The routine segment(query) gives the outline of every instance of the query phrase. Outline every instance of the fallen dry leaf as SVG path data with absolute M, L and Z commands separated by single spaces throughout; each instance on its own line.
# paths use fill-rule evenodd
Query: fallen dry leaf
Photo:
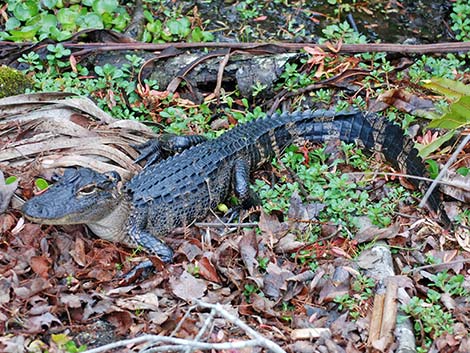
M 34 272 L 40 276 L 45 279 L 49 278 L 49 274 L 48 273 L 51 267 L 51 260 L 43 256 L 35 256 L 30 259 L 30 265 Z
M 185 271 L 177 278 L 173 276 L 170 279 L 170 284 L 173 294 L 182 299 L 186 301 L 191 302 L 195 299 L 199 299 L 203 296 L 207 289 L 207 285 L 205 281 L 196 278 L 187 272 Z
M 159 300 L 157 295 L 153 293 L 144 293 L 146 294 L 132 296 L 127 298 L 117 298 L 116 305 L 123 309 L 136 310 L 159 310 Z
M 215 268 L 210 261 L 206 256 L 203 256 L 198 262 L 199 272 L 200 276 L 210 281 L 217 283 L 221 283 L 221 280 L 217 273 L 216 269 Z
M 282 297 L 282 292 L 287 292 L 288 280 L 289 278 L 293 277 L 293 273 L 291 271 L 283 269 L 276 264 L 270 262 L 266 269 L 266 273 L 263 279 L 264 284 L 263 291 L 265 295 L 276 300 Z
M 43 332 L 45 328 L 50 328 L 54 323 L 62 325 L 62 322 L 55 316 L 49 312 L 47 312 L 40 315 L 27 318 L 24 324 L 24 327 L 29 334 L 30 334 Z
M 326 303 L 334 300 L 337 297 L 349 293 L 349 281 L 351 276 L 349 272 L 341 266 L 335 268 L 335 269 L 332 277 L 327 279 L 320 291 L 318 301 L 320 303 Z
M 258 248 L 256 234 L 255 229 L 252 229 L 244 231 L 244 236 L 240 238 L 238 245 L 241 258 L 250 276 L 254 276 L 254 271 L 258 264 L 256 257 L 258 252 Z
M 270 215 L 261 210 L 260 219 L 258 225 L 262 233 L 262 236 L 266 244 L 269 244 L 271 248 L 276 244 L 281 237 L 288 231 L 288 225 L 284 223 L 279 222 L 278 218 L 274 215 Z
M 126 311 L 116 311 L 106 315 L 106 320 L 110 322 L 117 330 L 119 335 L 123 335 L 127 334 L 130 328 L 133 323 L 133 321 L 130 313 Z

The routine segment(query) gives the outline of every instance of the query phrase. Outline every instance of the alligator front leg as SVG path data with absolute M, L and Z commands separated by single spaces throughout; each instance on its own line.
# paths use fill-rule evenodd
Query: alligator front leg
M 137 245 L 142 247 L 149 254 L 158 256 L 163 262 L 168 263 L 172 261 L 173 255 L 173 250 L 162 241 L 144 229 L 143 226 L 145 222 L 146 215 L 131 216 L 128 226 L 128 234 L 130 238 L 128 242 L 132 245 Z M 135 266 L 127 273 L 123 277 L 123 283 L 129 283 L 133 281 L 138 277 L 143 276 L 145 277 L 156 268 L 153 263 L 149 258 Z
M 138 214 L 130 217 L 128 225 L 128 234 L 130 237 L 130 243 L 140 246 L 149 254 L 158 256 L 163 262 L 168 263 L 172 261 L 173 256 L 174 252 L 168 245 L 145 229 L 147 214 Z
M 140 145 L 133 145 L 132 147 L 138 150 L 140 154 L 135 160 L 135 164 L 145 159 L 147 159 L 145 166 L 146 167 L 159 162 L 166 155 L 180 153 L 184 150 L 196 145 L 207 140 L 204 136 L 198 135 L 185 135 L 181 136 L 172 134 L 164 134 L 156 138 L 148 141 Z
M 233 176 L 233 189 L 235 194 L 239 200 L 243 208 L 247 209 L 251 207 L 260 203 L 258 195 L 250 189 L 250 168 L 247 162 L 243 160 L 237 160 L 234 165 Z

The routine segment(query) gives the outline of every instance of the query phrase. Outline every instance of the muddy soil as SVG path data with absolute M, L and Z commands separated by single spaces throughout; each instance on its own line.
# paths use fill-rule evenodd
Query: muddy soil
M 322 30 L 328 25 L 339 21 L 347 21 L 370 41 L 378 41 L 400 43 L 404 42 L 421 43 L 427 43 L 451 40 L 453 35 L 449 32 L 448 20 L 451 9 L 451 2 L 446 0 L 418 1 L 414 0 L 388 1 L 381 0 L 359 1 L 336 1 L 343 4 L 331 5 L 326 0 L 318 1 L 307 0 L 293 1 L 265 1 L 247 0 L 243 1 L 215 0 L 208 1 L 201 0 L 197 1 L 175 1 L 172 6 L 184 6 L 187 10 L 197 5 L 202 20 L 211 20 L 208 29 L 213 30 L 218 41 L 246 41 L 267 40 L 314 41 L 322 34 Z

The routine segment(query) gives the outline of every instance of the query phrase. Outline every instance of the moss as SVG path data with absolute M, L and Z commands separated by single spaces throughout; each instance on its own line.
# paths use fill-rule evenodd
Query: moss
M 6 66 L 0 66 L 0 98 L 19 94 L 24 93 L 27 88 L 31 88 L 33 85 L 33 81 L 28 77 L 19 71 Z

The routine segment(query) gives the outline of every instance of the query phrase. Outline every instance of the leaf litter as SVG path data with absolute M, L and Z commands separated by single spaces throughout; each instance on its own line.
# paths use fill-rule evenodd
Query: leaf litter
M 175 248 L 176 258 L 174 264 L 165 266 L 145 279 L 124 286 L 120 285 L 121 276 L 143 258 L 132 250 L 91 237 L 83 226 L 57 227 L 26 223 L 15 207 L 0 215 L 2 231 L 0 259 L 0 325 L 2 350 L 9 351 L 18 346 L 31 347 L 39 342 L 48 347 L 56 347 L 54 335 L 60 334 L 90 348 L 123 339 L 149 333 L 172 334 L 184 338 L 197 336 L 209 316 L 206 311 L 191 309 L 197 299 L 210 303 L 221 303 L 265 337 L 294 352 L 313 351 L 326 347 L 334 351 L 359 352 L 369 345 L 386 352 L 394 343 L 387 332 L 379 332 L 375 341 L 367 342 L 372 311 L 378 295 L 374 288 L 366 299 L 354 285 L 363 273 L 379 281 L 372 271 L 385 262 L 382 255 L 373 255 L 365 250 L 357 260 L 358 245 L 388 239 L 389 244 L 405 250 L 394 255 L 398 273 L 407 275 L 395 275 L 391 265 L 382 270 L 388 283 L 398 283 L 411 294 L 424 293 L 439 271 L 448 270 L 456 274 L 463 274 L 468 267 L 468 233 L 464 228 L 453 236 L 433 222 L 424 218 L 404 224 L 400 219 L 385 228 L 378 228 L 365 219 L 361 221 L 353 240 L 337 237 L 342 228 L 327 224 L 321 224 L 322 238 L 312 244 L 304 235 L 317 220 L 318 213 L 326 206 L 320 203 L 305 203 L 294 193 L 286 219 L 275 213 L 270 215 L 259 209 L 253 212 L 259 218 L 258 229 L 199 228 L 165 239 Z M 456 317 L 452 332 L 435 339 L 434 346 L 449 352 L 463 352 L 467 343 L 469 306 L 468 299 L 441 295 L 442 305 Z M 247 332 L 223 318 L 216 318 L 212 323 L 212 333 L 204 336 L 213 342 L 231 337 L 234 341 L 246 338 Z M 33 174 L 22 173 L 16 192 L 27 198 L 34 192 L 31 182 Z M 12 169 L 23 171 L 30 161 L 16 158 L 18 164 Z M 71 155 L 89 152 L 71 146 Z M 108 129 L 105 124 L 95 127 L 99 134 Z M 468 275 L 460 285 L 470 290 Z M 131 128 L 138 137 L 142 131 L 134 124 Z M 83 117 L 70 119 L 83 125 Z M 410 295 L 402 297 L 399 302 L 409 302 Z M 452 250 L 458 246 L 467 251 L 462 253 Z M 77 130 L 85 139 L 90 135 Z M 107 140 L 100 141 L 110 149 Z M 428 268 L 429 259 L 436 262 Z M 342 305 L 337 298 L 346 298 Z M 43 164 L 42 168 L 57 167 Z

